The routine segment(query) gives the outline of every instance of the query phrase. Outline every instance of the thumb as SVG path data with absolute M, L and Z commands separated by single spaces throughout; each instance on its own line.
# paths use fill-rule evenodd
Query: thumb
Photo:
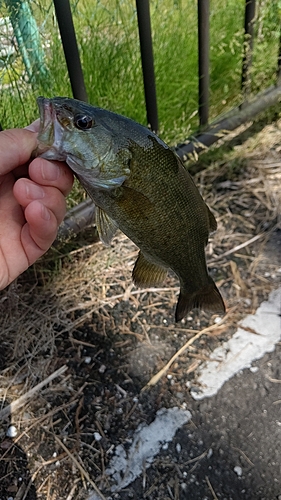
M 27 162 L 30 158 L 32 151 L 36 148 L 37 142 L 37 134 L 28 130 L 22 129 L 8 129 L 0 132 L 0 175 L 6 174 L 15 168 Z

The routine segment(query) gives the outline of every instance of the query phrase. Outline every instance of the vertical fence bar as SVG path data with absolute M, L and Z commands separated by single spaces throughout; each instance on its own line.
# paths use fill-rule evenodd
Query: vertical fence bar
M 158 117 L 155 78 L 152 42 L 151 27 L 149 5 L 149 0 L 136 0 L 136 4 L 138 21 L 138 26 L 139 34 L 143 76 L 147 118 L 148 123 L 153 131 L 157 133 L 158 127 Z
M 73 95 L 77 99 L 84 101 L 88 101 L 81 64 L 72 16 L 69 0 L 54 0 L 54 4 L 62 42 L 67 66 Z
M 252 62 L 253 45 L 254 37 L 254 26 L 255 10 L 256 0 L 246 0 L 245 7 L 245 12 L 244 35 L 244 53 L 242 65 L 242 69 L 241 88 L 245 98 L 250 94 L 251 90 L 251 77 L 250 73 Z
M 204 126 L 208 124 L 209 114 L 209 0 L 198 0 L 198 69 L 199 85 L 198 94 L 199 120 L 200 126 Z
M 278 54 L 277 71 L 277 86 L 280 86 L 281 84 L 281 31 L 280 29 L 279 44 Z

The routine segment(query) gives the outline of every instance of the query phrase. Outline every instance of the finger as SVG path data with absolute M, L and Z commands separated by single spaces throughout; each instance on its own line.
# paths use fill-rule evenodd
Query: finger
M 5 174 L 17 167 L 27 162 L 30 158 L 32 151 L 36 148 L 37 142 L 37 134 L 34 133 L 28 130 L 20 129 L 11 129 L 0 132 L 0 175 Z
M 23 227 L 21 233 L 21 241 L 30 265 L 32 264 L 47 251 L 52 244 L 56 237 L 58 228 L 56 215 L 39 201 L 35 200 L 28 205 L 25 210 L 25 218 L 27 222 Z
M 31 162 L 29 166 L 29 175 L 32 180 L 37 183 L 43 186 L 52 186 L 56 187 L 66 196 L 71 190 L 73 183 L 73 175 L 71 171 L 64 162 L 49 161 L 45 159 L 41 158 L 37 158 Z
M 63 194 L 60 190 L 55 187 L 41 186 L 28 179 L 23 178 L 16 181 L 13 189 L 13 193 L 16 199 L 21 206 L 25 208 L 34 201 L 38 201 L 48 209 L 52 211 L 55 216 L 57 220 L 57 224 L 61 223 L 64 217 L 66 210 L 66 205 L 65 198 Z

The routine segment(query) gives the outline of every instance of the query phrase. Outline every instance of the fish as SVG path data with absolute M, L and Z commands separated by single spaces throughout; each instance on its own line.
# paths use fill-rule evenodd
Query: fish
M 37 149 L 35 155 L 46 159 L 66 162 L 96 205 L 96 224 L 101 241 L 108 246 L 118 228 L 139 247 L 139 253 L 133 269 L 132 276 L 135 285 L 141 287 L 160 286 L 164 281 L 168 270 L 172 270 L 179 279 L 180 291 L 175 313 L 175 320 L 180 322 L 194 307 L 213 313 L 225 313 L 225 305 L 221 295 L 208 271 L 206 263 L 205 250 L 210 232 L 215 231 L 217 224 L 214 216 L 204 201 L 191 176 L 175 152 L 152 131 L 129 118 L 75 99 L 64 97 L 45 98 L 40 96 L 37 100 L 40 114 L 40 126 Z

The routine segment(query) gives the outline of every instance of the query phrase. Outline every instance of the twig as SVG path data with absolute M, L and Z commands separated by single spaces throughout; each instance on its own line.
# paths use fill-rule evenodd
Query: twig
M 281 384 L 281 380 L 280 379 L 276 379 L 271 377 L 268 375 L 266 375 L 266 377 L 269 381 L 273 383 L 277 383 Z
M 76 479 L 74 482 L 74 484 L 69 494 L 66 499 L 67 500 L 72 500 L 73 497 L 76 489 L 77 488 L 77 484 L 79 481 L 79 479 Z
M 202 454 L 198 456 L 188 460 L 185 464 L 186 465 L 196 462 L 200 461 L 208 454 L 208 450 L 205 450 Z
M 205 479 L 211 492 L 213 496 L 213 498 L 214 500 L 218 500 L 218 497 L 217 497 L 215 492 L 212 486 L 208 477 L 209 476 L 205 476 Z
M 239 245 L 238 245 L 231 249 L 225 252 L 224 253 L 213 258 L 212 260 L 208 261 L 208 265 L 212 264 L 225 257 L 232 254 L 245 247 L 251 244 L 259 239 L 264 236 L 265 236 L 266 233 L 264 232 L 255 236 L 243 243 Z
M 78 400 L 73 400 L 57 407 L 41 417 L 37 418 L 32 424 L 13 440 L 10 447 L 4 452 L 0 458 L 0 462 L 2 461 L 11 449 L 16 443 L 20 441 L 23 436 L 28 434 L 33 427 L 42 422 L 51 416 L 64 409 L 71 405 L 75 405 Z M 49 463 L 49 461 L 43 464 L 44 465 L 45 465 Z
M 94 482 L 91 479 L 89 475 L 86 470 L 82 467 L 75 457 L 70 452 L 68 449 L 59 438 L 55 435 L 54 434 L 55 439 L 57 442 L 67 454 L 71 459 L 75 465 L 88 482 L 90 483 L 96 492 L 100 497 L 102 500 L 106 500 L 106 499 L 101 492 Z
M 255 466 L 254 464 L 247 456 L 240 448 L 234 447 L 232 445 L 232 448 L 240 453 L 243 457 L 249 464 L 250 465 L 254 467 Z
M 157 292 L 178 291 L 178 287 L 151 287 L 147 288 L 142 288 L 144 289 L 138 288 L 130 292 L 130 295 L 134 295 L 143 294 L 148 292 L 152 292 L 157 293 Z M 74 312 L 77 310 L 81 310 L 86 309 L 92 306 L 92 305 L 96 305 L 96 300 L 92 300 L 94 301 L 88 301 L 87 303 L 83 304 L 79 304 L 79 305 L 68 309 L 66 312 L 68 315 L 70 312 Z M 111 296 L 105 298 L 100 301 L 103 305 L 105 305 L 118 299 L 124 299 L 124 296 L 126 296 L 126 291 L 123 292 L 123 293 Z M 96 306 L 97 309 L 100 306 Z
M 25 404 L 30 398 L 34 396 L 34 394 L 40 391 L 43 387 L 56 378 L 62 375 L 67 370 L 67 366 L 63 364 L 63 366 L 54 372 L 49 376 L 41 382 L 28 391 L 13 402 L 0 411 L 0 420 L 6 418 Z
M 172 357 L 168 362 L 157 374 L 153 376 L 147 384 L 142 388 L 141 392 L 142 392 L 152 386 L 156 385 L 158 382 L 165 374 L 176 359 L 189 347 L 199 338 L 203 335 L 211 331 L 219 328 L 223 322 L 225 322 L 234 308 L 231 308 L 225 316 L 221 321 L 219 325 L 215 324 L 205 328 L 197 333 L 197 334 L 185 343 Z

